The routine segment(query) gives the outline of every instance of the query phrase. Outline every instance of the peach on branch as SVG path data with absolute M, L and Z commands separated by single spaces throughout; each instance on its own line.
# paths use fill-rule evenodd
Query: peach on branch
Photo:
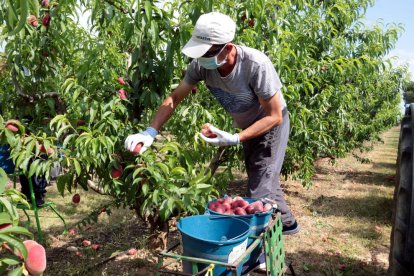
M 124 77 L 118 77 L 118 83 L 121 85 L 125 85 L 126 83 L 124 79 L 122 78 Z
M 49 7 L 49 0 L 42 0 L 41 3 L 42 7 L 47 8 Z
M 128 96 L 127 90 L 126 92 L 124 89 L 120 89 L 118 92 L 118 95 L 121 100 L 127 100 Z
M 116 166 L 118 167 L 113 167 L 111 172 L 111 176 L 113 179 L 117 179 L 121 177 L 123 173 L 123 169 L 121 165 Z
M 49 13 L 46 13 L 42 19 L 42 23 L 45 27 L 49 27 L 51 19 L 51 17 Z
M 20 123 L 18 120 L 14 120 L 12 119 L 5 122 L 5 128 L 6 128 L 13 132 L 17 132 L 19 129 L 18 127 Z
M 40 152 L 44 153 L 48 153 L 46 154 L 50 155 L 54 153 L 54 149 L 52 148 L 48 148 L 47 151 L 44 145 L 45 144 L 41 144 L 40 147 Z
M 25 261 L 25 266 L 28 272 L 33 276 L 42 275 L 46 268 L 46 254 L 45 250 L 43 246 L 39 244 L 30 243 L 30 247 L 29 247 L 25 244 L 26 248 L 28 248 L 28 253 L 27 257 Z
M 73 194 L 72 201 L 73 203 L 78 204 L 80 202 L 80 198 L 81 199 L 79 194 L 75 194 L 74 196 Z
M 29 15 L 27 19 L 27 23 L 30 25 L 34 27 L 37 27 L 38 25 L 38 21 L 35 15 Z

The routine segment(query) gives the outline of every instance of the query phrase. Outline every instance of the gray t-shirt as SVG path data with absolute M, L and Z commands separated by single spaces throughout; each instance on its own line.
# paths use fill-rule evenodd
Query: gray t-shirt
M 282 85 L 273 65 L 269 58 L 264 53 L 248 47 L 236 45 L 237 53 L 236 65 L 228 76 L 222 77 L 217 70 L 208 70 L 201 67 L 196 59 L 192 60 L 187 69 L 184 79 L 189 85 L 195 85 L 200 81 L 204 81 L 207 87 L 224 108 L 232 116 L 236 126 L 245 129 L 266 115 L 265 111 L 259 102 L 258 97 L 267 100 L 278 92 L 282 105 L 282 109 L 286 108 L 286 103 L 281 92 Z

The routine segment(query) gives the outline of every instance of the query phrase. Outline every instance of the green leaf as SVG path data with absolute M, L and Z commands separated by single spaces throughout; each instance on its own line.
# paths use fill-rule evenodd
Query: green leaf
M 2 258 L 1 261 L 2 262 L 8 265 L 8 266 L 12 266 L 16 265 L 21 264 L 21 262 L 17 256 L 9 256 L 11 257 Z
M 73 159 L 74 164 L 76 171 L 77 175 L 79 176 L 81 173 L 81 166 L 78 160 L 77 159 Z
M 12 219 L 18 218 L 18 216 L 17 212 L 15 208 L 6 198 L 2 197 L 0 197 L 0 204 L 4 206 L 3 207 L 7 208 L 6 209 L 6 210 Z
M 16 238 L 13 237 L 5 234 L 1 234 L 0 232 L 0 240 L 5 242 L 10 246 L 17 249 L 20 252 L 24 258 L 25 260 L 27 257 L 27 252 L 26 248 L 22 242 Z
M 21 266 L 19 267 L 18 267 L 15 269 L 11 271 L 6 275 L 10 276 L 19 276 L 23 274 L 23 267 Z
M 16 34 L 21 31 L 24 27 L 25 26 L 28 15 L 28 1 L 26 0 L 20 0 L 20 17 L 19 21 L 17 25 L 9 34 L 9 36 L 12 36 Z
M 0 234 L 18 234 L 25 235 L 31 237 L 34 235 L 26 229 L 26 228 L 18 226 L 13 226 L 11 227 L 10 227 L 3 229 L 0 230 Z
M 61 175 L 59 176 L 58 176 L 56 181 L 57 183 L 57 188 L 59 192 L 62 195 L 60 196 L 64 196 L 65 187 L 68 180 L 68 179 L 67 175 Z
M 8 181 L 8 177 L 5 171 L 1 168 L 0 169 L 0 193 L 1 195 L 4 191 L 6 185 Z
M 0 215 L 0 225 L 5 224 L 12 224 L 13 222 L 9 214 L 5 212 L 1 212 Z

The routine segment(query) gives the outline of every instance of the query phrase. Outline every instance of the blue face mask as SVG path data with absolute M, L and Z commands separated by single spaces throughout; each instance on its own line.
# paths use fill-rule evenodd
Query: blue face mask
M 226 47 L 222 47 L 224 48 L 215 56 L 211 57 L 203 57 L 197 58 L 198 61 L 200 65 L 201 66 L 206 69 L 210 70 L 214 70 L 225 64 L 227 61 L 226 57 L 223 61 L 222 60 L 219 64 L 217 58 L 224 49 Z

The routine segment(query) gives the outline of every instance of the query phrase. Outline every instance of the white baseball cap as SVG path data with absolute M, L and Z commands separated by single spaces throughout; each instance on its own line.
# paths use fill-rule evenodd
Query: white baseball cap
M 232 41 L 235 35 L 236 25 L 234 21 L 228 16 L 218 12 L 209 12 L 211 13 L 204 14 L 200 16 L 195 25 L 194 29 L 192 33 L 192 37 L 183 48 L 182 52 L 189 57 L 194 58 L 198 58 L 204 55 L 211 47 L 213 45 L 225 44 Z

